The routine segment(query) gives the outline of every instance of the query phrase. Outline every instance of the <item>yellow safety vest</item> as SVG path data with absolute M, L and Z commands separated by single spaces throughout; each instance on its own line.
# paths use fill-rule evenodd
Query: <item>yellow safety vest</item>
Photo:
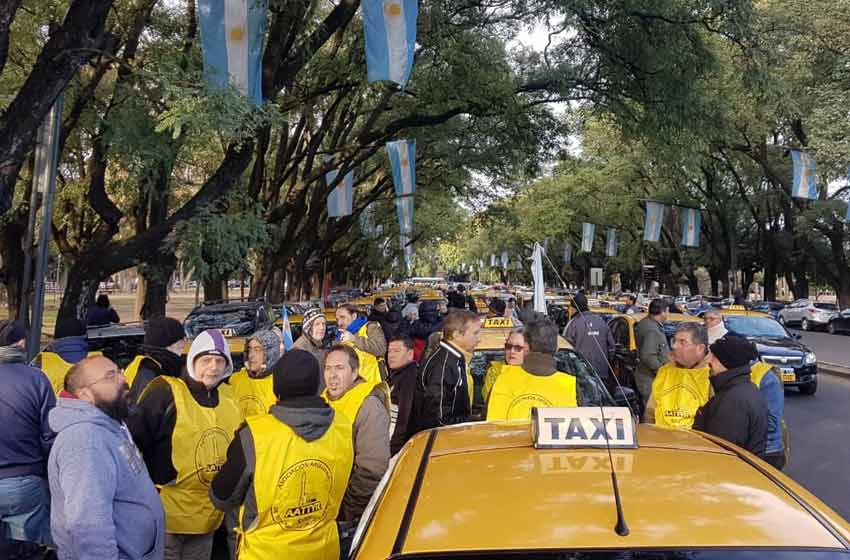
M 276 403 L 277 399 L 273 389 L 273 374 L 257 379 L 250 376 L 246 368 L 243 368 L 229 378 L 229 383 L 232 389 L 243 420 L 251 416 L 267 413 L 272 405 Z
M 502 371 L 502 369 L 505 365 L 505 362 L 499 361 L 492 361 L 489 365 L 484 377 L 482 395 L 485 402 L 489 400 L 489 397 L 495 383 Z
M 333 407 L 335 411 L 339 412 L 353 424 L 362 405 L 365 400 L 372 392 L 377 387 L 381 389 L 380 395 L 382 402 L 389 412 L 389 392 L 385 382 L 375 383 L 364 381 L 353 386 L 337 400 L 331 400 L 326 388 L 322 393 L 322 397 Z
M 759 361 L 754 364 L 751 369 L 751 380 L 756 386 L 760 388 L 761 381 L 762 381 L 765 375 L 773 369 L 773 366 L 764 362 Z
M 378 358 L 371 354 L 356 347 L 353 342 L 345 343 L 352 347 L 358 355 L 359 365 L 359 375 L 364 378 L 367 382 L 380 383 L 383 379 L 380 364 Z M 365 339 L 368 339 L 367 327 L 368 323 L 359 329 L 356 335 Z
M 652 385 L 652 397 L 655 403 L 655 424 L 660 426 L 689 429 L 693 426 L 695 416 L 699 408 L 705 405 L 710 397 L 710 371 L 708 367 L 696 369 L 681 368 L 672 363 L 666 363 L 658 371 Z
M 59 394 L 64 388 L 64 380 L 67 373 L 75 364 L 67 362 L 56 352 L 43 351 L 33 360 L 36 362 L 40 359 L 41 366 L 40 368 L 48 378 L 55 394 Z M 102 356 L 102 352 L 89 352 L 86 357 Z
M 278 557 L 284 550 L 287 560 L 338 560 L 340 553 L 336 520 L 352 469 L 354 455 L 351 423 L 336 413 L 329 428 L 319 439 L 309 442 L 301 438 L 288 426 L 269 414 L 248 417 L 247 422 L 254 444 L 256 458 L 252 485 L 256 501 L 257 517 L 246 527 L 245 506 L 240 507 L 239 526 L 240 539 L 237 556 L 241 560 L 265 560 Z
M 576 378 L 572 375 L 559 371 L 547 376 L 539 376 L 528 373 L 521 366 L 511 365 L 504 365 L 490 395 L 487 412 L 487 421 L 498 420 L 530 420 L 532 407 L 577 407 Z
M 156 363 L 161 369 L 161 364 L 149 356 L 139 355 L 132 360 L 124 370 L 124 376 L 128 384 L 132 388 L 133 384 L 138 372 L 141 363 L 144 359 L 148 359 Z
M 166 518 L 166 532 L 180 534 L 206 534 L 216 529 L 221 523 L 224 514 L 213 507 L 208 496 L 209 485 L 225 461 L 227 449 L 241 421 L 240 415 L 230 387 L 224 384 L 218 386 L 219 404 L 214 408 L 202 407 L 195 400 L 186 384 L 181 379 L 164 376 L 160 378 L 170 385 L 174 399 L 176 421 L 172 439 L 172 462 L 177 473 L 176 481 L 159 487 Z

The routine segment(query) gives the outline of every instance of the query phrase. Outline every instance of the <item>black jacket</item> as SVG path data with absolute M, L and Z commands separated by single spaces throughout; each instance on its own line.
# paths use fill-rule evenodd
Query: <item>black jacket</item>
M 722 438 L 759 456 L 764 456 L 766 448 L 768 425 L 768 411 L 766 403 L 758 388 L 751 381 L 749 364 L 714 376 L 710 378 L 715 394 L 696 414 L 693 428 Z
M 410 437 L 410 422 L 415 397 L 418 372 L 418 366 L 416 362 L 412 362 L 405 367 L 398 370 L 391 370 L 388 379 L 391 392 L 391 422 L 394 422 L 394 428 L 391 434 L 390 449 L 392 456 L 397 453 Z
M 453 308 L 466 309 L 466 298 L 464 294 L 460 292 L 453 291 L 453 292 L 448 293 L 447 297 L 448 303 L 448 307 Z
M 419 307 L 419 319 L 412 324 L 410 333 L 411 337 L 427 340 L 432 333 L 442 330 L 443 319 L 438 310 L 437 303 L 433 301 L 427 301 L 421 303 Z
M 133 402 L 138 402 L 139 397 L 151 381 L 161 375 L 165 375 L 175 377 L 179 377 L 183 366 L 183 361 L 181 357 L 163 348 L 142 345 L 139 350 L 141 354 L 145 356 L 140 365 L 130 391 L 130 396 Z
M 120 323 L 120 319 L 116 311 L 111 307 L 106 308 L 96 305 L 88 311 L 86 322 L 87 326 L 104 326 L 113 323 Z
M 390 311 L 383 313 L 377 310 L 373 310 L 368 318 L 368 322 L 378 322 L 381 327 L 387 342 L 387 343 L 393 338 L 401 334 L 403 320 L 402 319 L 401 314 L 395 311 Z
M 439 347 L 424 363 L 420 369 L 417 381 L 410 435 L 429 428 L 460 423 L 468 421 L 471 413 L 466 372 L 466 360 L 461 352 L 449 344 L 441 341 Z
M 176 423 L 176 412 L 173 394 L 170 386 L 164 379 L 156 378 L 150 384 L 133 414 L 127 418 L 126 423 L 137 446 L 142 454 L 153 482 L 162 485 L 172 481 L 178 476 L 172 461 L 172 437 Z M 185 370 L 179 376 L 187 385 L 193 398 L 202 407 L 216 407 L 219 401 L 218 388 L 209 390 L 201 383 L 191 378 Z

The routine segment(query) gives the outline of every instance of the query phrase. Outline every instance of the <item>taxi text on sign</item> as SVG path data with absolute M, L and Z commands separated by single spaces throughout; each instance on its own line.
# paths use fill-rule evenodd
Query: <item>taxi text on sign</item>
M 631 411 L 625 407 L 578 407 L 574 408 L 536 408 L 532 410 L 532 424 L 534 448 L 606 448 L 609 444 L 611 448 L 638 448 L 636 429 Z

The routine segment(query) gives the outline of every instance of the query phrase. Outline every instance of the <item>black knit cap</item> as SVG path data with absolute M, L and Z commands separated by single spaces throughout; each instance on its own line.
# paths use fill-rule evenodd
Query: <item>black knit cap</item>
M 273 391 L 279 400 L 310 396 L 317 396 L 319 387 L 319 364 L 317 360 L 311 353 L 298 349 L 287 351 L 270 369 L 273 376 Z
M 588 301 L 586 295 L 582 292 L 578 292 L 573 298 L 573 300 L 577 309 L 582 312 L 588 311 Z
M 17 343 L 22 340 L 27 338 L 28 334 L 27 330 L 22 322 L 11 320 L 6 320 L 4 321 L 0 321 L 0 346 L 10 346 Z
M 170 317 L 155 317 L 146 321 L 145 326 L 144 344 L 153 347 L 165 348 L 187 337 L 183 325 L 177 320 Z
M 505 301 L 499 298 L 491 298 L 488 304 L 488 308 L 493 311 L 500 315 L 503 315 L 506 309 L 506 305 Z
M 710 346 L 710 351 L 721 363 L 726 368 L 731 370 L 740 367 L 748 365 L 758 358 L 758 353 L 754 345 L 749 341 L 741 336 L 729 333 Z
M 86 334 L 86 329 L 81 321 L 75 318 L 58 318 L 54 330 L 54 338 L 59 339 L 68 337 L 85 336 Z

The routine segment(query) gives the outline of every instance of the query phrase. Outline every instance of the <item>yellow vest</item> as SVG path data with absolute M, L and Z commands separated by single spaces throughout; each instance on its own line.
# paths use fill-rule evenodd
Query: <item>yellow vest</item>
M 67 373 L 75 364 L 67 362 L 57 353 L 45 351 L 40 353 L 34 361 L 40 359 L 41 369 L 48 378 L 55 394 L 60 393 L 64 388 L 64 380 Z M 102 352 L 89 352 L 86 357 L 102 356 Z
M 482 395 L 485 402 L 488 401 L 490 394 L 495 383 L 502 371 L 502 369 L 505 365 L 505 362 L 499 361 L 492 361 L 489 365 L 484 377 Z
M 353 342 L 345 343 L 352 347 L 358 355 L 359 365 L 359 375 L 364 378 L 367 382 L 379 383 L 383 380 L 379 359 L 372 354 L 356 347 Z M 365 339 L 368 339 L 367 327 L 368 323 L 359 329 L 356 335 Z
M 504 365 L 490 395 L 487 412 L 487 421 L 498 420 L 530 420 L 532 407 L 577 407 L 576 377 L 560 371 L 548 376 L 539 376 L 528 373 L 521 366 L 511 365 Z
M 353 424 L 360 409 L 364 401 L 372 392 L 377 387 L 381 389 L 381 398 L 384 405 L 389 412 L 389 392 L 385 382 L 375 383 L 364 381 L 353 386 L 337 400 L 331 400 L 326 388 L 322 393 L 322 397 L 333 407 L 335 411 L 339 412 Z
M 243 368 L 229 378 L 229 384 L 232 389 L 243 420 L 251 416 L 267 413 L 272 405 L 278 401 L 273 389 L 273 374 L 259 379 L 250 377 L 247 369 Z
M 311 442 L 304 441 L 292 429 L 269 414 L 248 417 L 247 422 L 254 444 L 256 456 L 253 483 L 257 514 L 250 526 L 246 526 L 244 505 L 240 508 L 238 532 L 241 536 L 237 555 L 240 560 L 264 560 L 284 556 L 289 560 L 338 560 L 340 553 L 336 520 L 347 485 L 354 458 L 352 425 L 336 413 L 330 426 L 323 436 Z
M 652 385 L 652 397 L 655 403 L 655 424 L 660 426 L 689 429 L 693 426 L 696 413 L 698 409 L 706 404 L 710 397 L 710 371 L 708 367 L 696 369 L 681 368 L 672 363 L 666 363 L 658 371 Z
M 761 381 L 762 381 L 765 375 L 774 368 L 769 364 L 759 361 L 754 364 L 751 369 L 751 380 L 756 386 L 760 388 Z
M 214 408 L 201 407 L 195 400 L 186 384 L 181 379 L 162 376 L 161 379 L 170 385 L 174 399 L 176 421 L 172 439 L 172 462 L 177 473 L 176 481 L 159 487 L 166 518 L 166 532 L 180 534 L 206 534 L 216 529 L 221 523 L 224 514 L 213 507 L 208 496 L 209 485 L 225 461 L 227 449 L 240 423 L 240 415 L 230 387 L 225 384 L 218 386 L 219 405 Z
M 142 355 L 138 355 L 140 356 L 136 356 L 124 370 L 124 376 L 127 381 L 128 385 L 132 388 L 135 379 L 138 373 L 139 368 L 142 361 L 146 358 L 156 363 L 161 367 L 161 365 L 152 358 Z M 174 372 L 175 374 L 180 372 Z

